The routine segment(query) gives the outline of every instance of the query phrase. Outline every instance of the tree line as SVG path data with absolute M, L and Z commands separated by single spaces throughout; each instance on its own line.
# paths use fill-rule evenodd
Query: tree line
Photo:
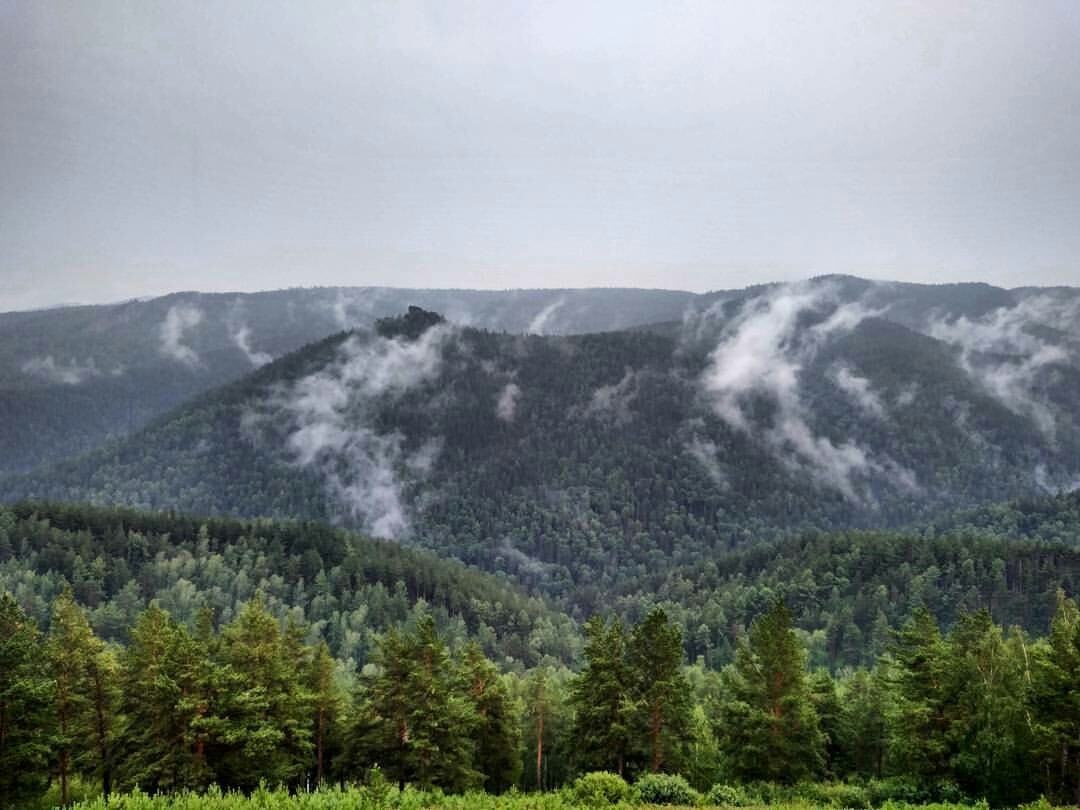
M 304 627 L 276 619 L 257 597 L 220 627 L 208 609 L 184 625 L 154 604 L 139 615 L 122 646 L 101 641 L 69 588 L 54 601 L 49 629 L 43 634 L 9 593 L 0 597 L 0 807 L 32 803 L 48 789 L 60 805 L 79 797 L 138 788 L 153 793 L 218 786 L 250 791 L 263 782 L 299 789 L 380 779 L 447 791 L 554 788 L 588 772 L 608 771 L 631 780 L 653 773 L 683 774 L 699 791 L 721 784 L 786 784 L 826 780 L 892 780 L 930 798 L 981 797 L 995 805 L 1020 803 L 1042 795 L 1067 803 L 1080 798 L 1080 611 L 1062 594 L 1048 634 L 1042 639 L 996 625 L 985 611 L 963 614 L 947 633 L 922 609 L 892 636 L 888 649 L 871 669 L 848 669 L 836 676 L 807 667 L 807 652 L 783 602 L 772 605 L 739 641 L 733 661 L 720 671 L 685 665 L 681 628 L 657 608 L 632 627 L 597 617 L 586 623 L 584 664 L 578 673 L 545 665 L 523 673 L 501 671 L 474 642 L 449 644 L 428 612 L 382 634 L 370 662 L 359 671 L 333 658 L 326 643 L 307 644 Z

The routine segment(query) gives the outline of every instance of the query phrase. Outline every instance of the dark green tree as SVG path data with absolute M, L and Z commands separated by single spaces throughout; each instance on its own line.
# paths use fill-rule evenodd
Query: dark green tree
M 599 617 L 595 617 L 586 624 L 585 665 L 572 687 L 571 700 L 575 714 L 573 735 L 577 755 L 583 768 L 587 770 L 609 770 L 624 775 L 631 746 L 635 709 L 630 692 L 631 679 L 626 657 L 626 640 L 621 623 L 616 619 L 609 624 Z
M 724 694 L 716 721 L 717 735 L 728 766 L 734 776 L 746 780 L 758 779 L 789 783 L 821 775 L 825 765 L 825 740 L 806 677 L 805 653 L 793 629 L 790 613 L 783 603 L 778 602 L 751 625 L 748 639 L 739 644 L 734 663 L 723 671 Z
M 664 610 L 655 607 L 633 630 L 627 648 L 631 693 L 636 707 L 634 737 L 646 741 L 646 767 L 652 772 L 678 769 L 682 762 L 690 732 L 691 697 L 689 684 L 682 668 L 684 658 L 682 629 L 670 620 Z
M 475 735 L 476 745 L 474 754 L 475 766 L 484 776 L 484 787 L 488 792 L 501 793 L 517 783 L 522 770 L 521 749 L 521 724 L 520 709 L 495 665 L 486 658 L 477 643 L 471 641 L 464 650 L 460 666 L 461 689 L 471 704 L 476 718 Z
M 49 763 L 52 753 L 51 737 L 53 700 L 53 685 L 42 657 L 38 630 L 28 619 L 11 595 L 3 592 L 0 596 L 0 807 L 13 807 L 35 798 L 45 790 L 49 783 Z

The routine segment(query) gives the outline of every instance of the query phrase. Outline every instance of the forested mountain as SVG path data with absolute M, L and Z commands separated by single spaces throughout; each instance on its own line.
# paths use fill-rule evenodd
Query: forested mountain
M 924 288 L 832 278 L 720 297 L 676 326 L 573 336 L 512 335 L 459 326 L 419 307 L 368 330 L 345 331 L 299 350 L 164 417 L 133 437 L 47 471 L 2 482 L 2 497 L 86 501 L 198 513 L 326 520 L 351 525 L 509 575 L 582 616 L 599 609 L 613 592 L 637 603 L 665 577 L 701 571 L 722 553 L 817 530 L 894 528 L 943 521 L 935 534 L 961 534 L 969 522 L 954 510 L 1071 487 L 1078 476 L 1080 378 L 1068 294 L 1044 293 L 1003 309 L 993 288 L 939 290 L 939 316 L 926 309 Z M 697 652 L 723 650 L 730 603 L 717 610 L 706 582 L 701 610 L 710 614 Z M 853 622 L 863 636 L 878 616 L 871 609 Z M 1041 581 L 1025 593 L 1051 594 L 1056 582 Z M 972 603 L 954 594 L 941 616 Z M 691 639 L 698 630 L 694 611 L 685 621 Z M 982 605 L 991 597 L 983 573 Z
M 572 663 L 580 652 L 580 634 L 573 620 L 497 578 L 433 556 L 321 524 L 258 520 L 212 519 L 57 504 L 22 504 L 0 510 L 0 593 L 9 592 L 41 627 L 49 626 L 50 605 L 67 584 L 87 611 L 93 629 L 107 641 L 122 641 L 137 615 L 153 600 L 181 623 L 194 625 L 201 610 L 209 608 L 220 623 L 232 622 L 242 605 L 259 595 L 268 610 L 282 621 L 290 619 L 308 628 L 312 641 L 325 640 L 335 656 L 360 668 L 367 660 L 376 635 L 413 617 L 417 610 L 430 610 L 454 643 L 475 639 L 488 654 L 510 669 L 546 662 Z
M 0 473 L 26 470 L 91 450 L 110 438 L 124 436 L 200 392 L 225 384 L 284 354 L 343 329 L 371 326 L 376 318 L 398 314 L 412 303 L 444 312 L 458 321 L 510 332 L 567 333 L 615 329 L 680 318 L 695 296 L 677 291 L 629 290 L 522 290 L 504 291 L 410 290 L 359 287 L 303 289 L 247 294 L 183 293 L 104 306 L 76 306 L 28 312 L 0 313 Z

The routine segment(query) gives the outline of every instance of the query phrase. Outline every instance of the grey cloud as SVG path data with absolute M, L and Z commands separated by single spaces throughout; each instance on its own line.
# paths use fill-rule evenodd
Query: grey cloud
M 296 464 L 318 470 L 335 500 L 371 533 L 379 537 L 402 538 L 410 532 L 410 512 L 403 500 L 404 473 L 420 478 L 431 471 L 442 445 L 436 439 L 427 442 L 414 452 L 406 452 L 405 437 L 398 432 L 380 433 L 371 422 L 374 401 L 397 398 L 438 375 L 442 366 L 442 348 L 454 333 L 448 325 L 434 326 L 415 341 L 355 336 L 342 343 L 336 363 L 303 378 L 287 390 L 276 393 L 269 405 L 282 410 L 289 418 L 286 448 Z
M 1060 303 L 1042 296 L 1025 299 L 1013 307 L 1001 307 L 981 319 L 971 320 L 963 316 L 952 320 L 938 320 L 929 324 L 927 330 L 930 335 L 958 347 L 961 367 L 985 390 L 1013 412 L 1030 418 L 1046 436 L 1055 436 L 1057 413 L 1052 404 L 1039 396 L 1037 383 L 1045 368 L 1058 364 L 1069 362 L 1072 356 L 1063 346 L 1051 343 L 1036 335 L 1032 328 L 1055 320 L 1063 316 Z
M 81 363 L 73 358 L 67 362 L 57 361 L 51 354 L 43 357 L 33 357 L 22 364 L 21 371 L 51 383 L 66 385 L 78 385 L 92 378 L 101 376 L 104 372 L 98 368 L 93 358 Z M 118 367 L 111 372 L 115 376 L 123 371 Z
M 501 420 L 507 422 L 513 422 L 515 417 L 518 400 L 521 394 L 521 389 L 516 383 L 508 382 L 500 392 L 496 404 L 496 416 Z
M 800 393 L 800 372 L 830 338 L 853 329 L 866 318 L 880 313 L 859 303 L 836 304 L 834 291 L 827 285 L 801 283 L 776 288 L 744 303 L 737 316 L 723 324 L 720 336 L 699 382 L 713 411 L 733 428 L 752 434 L 757 428 L 749 422 L 745 406 L 749 396 L 765 396 L 776 405 L 775 415 L 760 437 L 787 465 L 807 470 L 824 484 L 840 491 L 850 500 L 863 501 L 856 477 L 874 474 L 884 476 L 905 489 L 915 486 L 914 477 L 890 459 L 875 459 L 867 449 L 849 440 L 838 444 L 813 432 Z M 807 328 L 800 326 L 805 316 L 816 313 L 822 318 Z
M 849 398 L 865 412 L 879 418 L 884 417 L 885 409 L 881 398 L 878 393 L 873 390 L 869 380 L 856 374 L 847 365 L 835 365 L 829 369 L 829 377 Z
M 198 326 L 204 318 L 202 310 L 192 304 L 176 304 L 170 308 L 159 330 L 160 350 L 162 354 L 188 366 L 197 366 L 200 362 L 199 356 L 191 347 L 184 344 L 185 335 Z

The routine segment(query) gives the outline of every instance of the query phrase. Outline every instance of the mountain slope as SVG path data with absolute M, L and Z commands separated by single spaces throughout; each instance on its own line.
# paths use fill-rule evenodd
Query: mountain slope
M 448 291 L 377 288 L 292 289 L 252 294 L 181 293 L 154 299 L 103 306 L 77 306 L 30 312 L 0 313 L 0 473 L 22 471 L 74 456 L 129 433 L 201 392 L 233 381 L 275 358 L 342 329 L 371 326 L 378 317 L 399 313 L 412 303 L 450 313 L 455 319 L 497 330 L 563 333 L 623 328 L 682 316 L 694 295 L 676 291 L 624 290 Z
M 106 639 L 120 641 L 140 611 L 153 599 L 179 621 L 193 623 L 204 606 L 212 608 L 217 623 L 230 622 L 244 603 L 260 593 L 271 612 L 307 625 L 312 636 L 326 638 L 336 656 L 363 666 L 377 633 L 407 620 L 422 601 L 458 642 L 469 636 L 482 642 L 486 652 L 509 666 L 533 666 L 545 658 L 569 664 L 579 655 L 581 642 L 576 623 L 538 599 L 531 598 L 494 577 L 422 553 L 319 524 L 260 520 L 254 522 L 43 503 L 25 503 L 0 509 L 0 593 L 11 592 L 42 626 L 47 626 L 51 601 L 68 582 L 78 600 L 87 607 L 95 629 Z
M 165 417 L 136 436 L 67 464 L 0 483 L 0 497 L 81 500 L 197 512 L 336 520 L 499 571 L 587 610 L 604 593 L 658 571 L 698 564 L 721 551 L 802 529 L 909 525 L 961 507 L 1033 494 L 1074 480 L 1080 451 L 1075 409 L 1080 401 L 1080 373 L 1066 345 L 1003 329 L 1015 347 L 987 344 L 987 351 L 921 333 L 885 318 L 879 305 L 826 280 L 718 305 L 672 332 L 641 330 L 572 336 L 516 336 L 454 326 L 421 311 L 381 322 L 377 330 L 339 334 L 294 353 Z

